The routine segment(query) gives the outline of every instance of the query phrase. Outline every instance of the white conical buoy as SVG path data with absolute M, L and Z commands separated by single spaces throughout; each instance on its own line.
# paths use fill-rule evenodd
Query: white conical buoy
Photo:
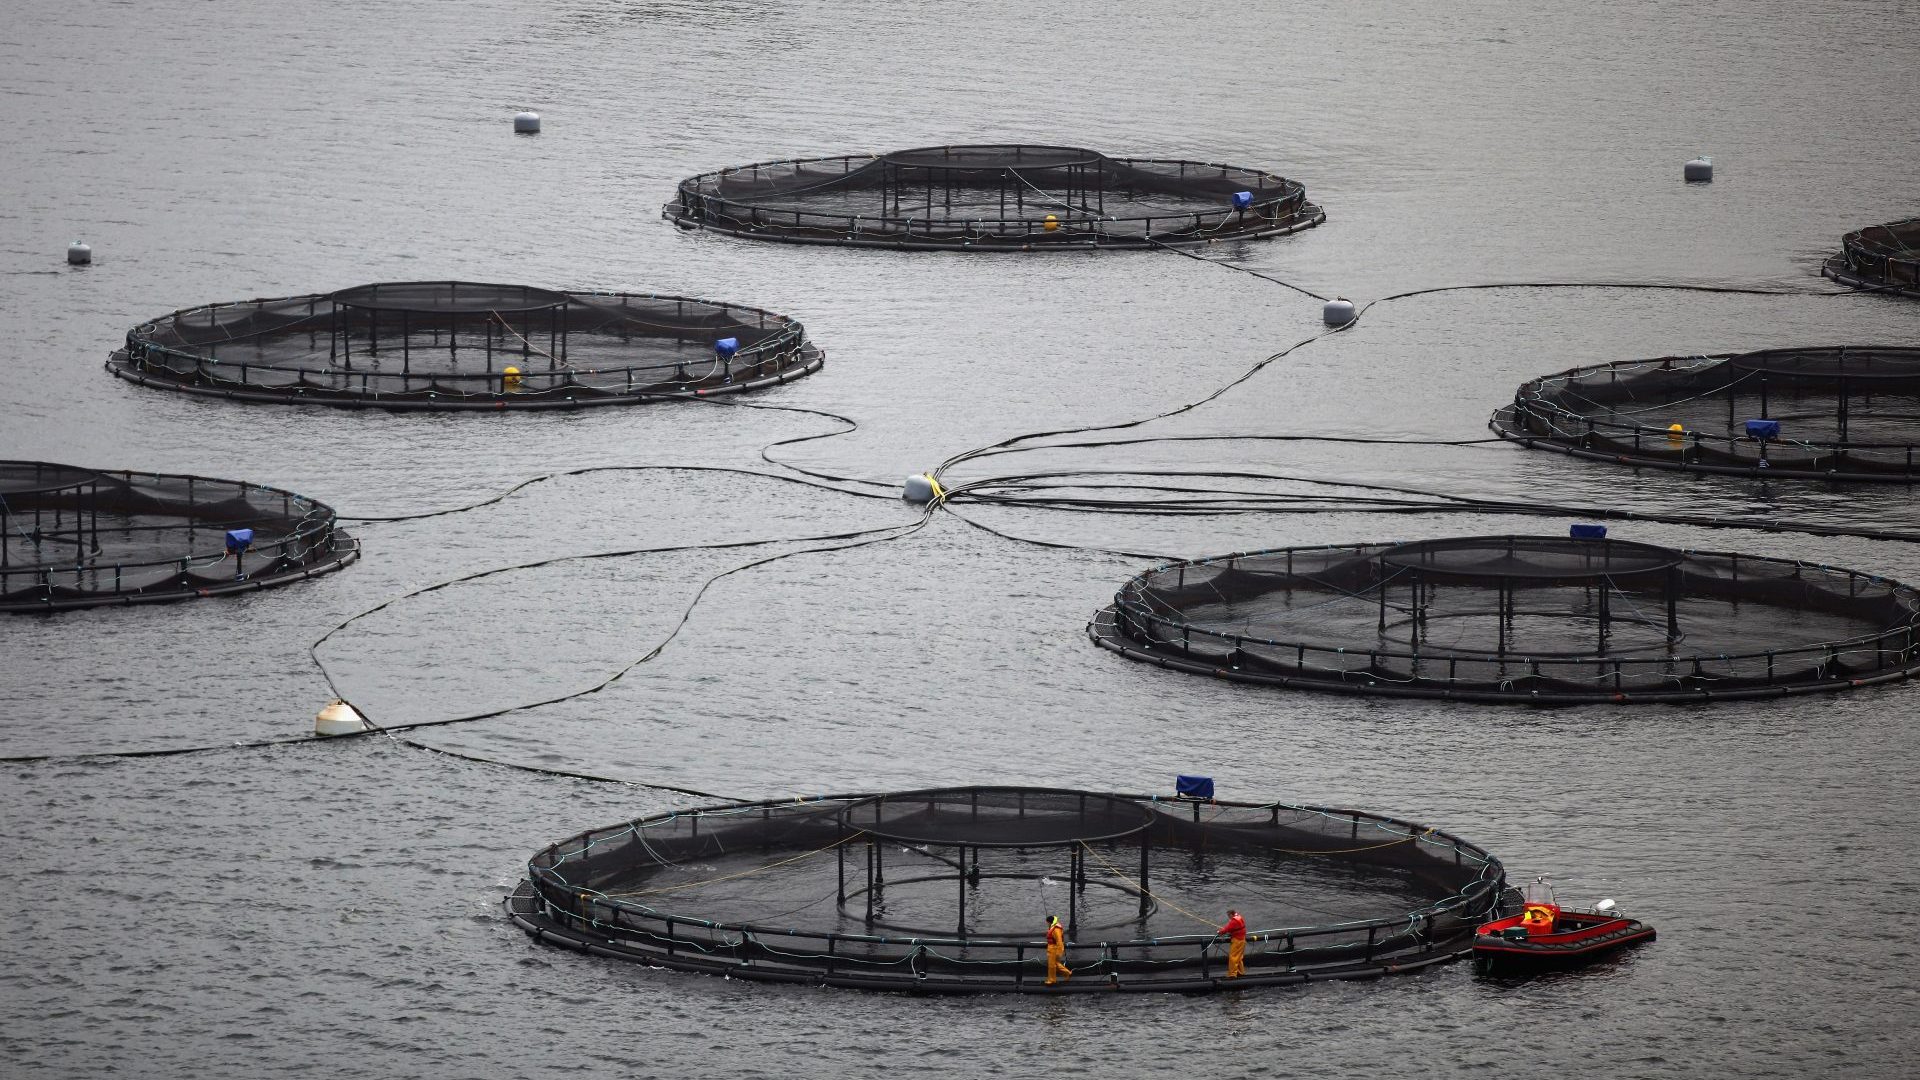
M 1689 182 L 1710 182 L 1713 178 L 1713 166 L 1710 158 L 1703 156 L 1687 161 L 1684 167 L 1684 179 Z
M 90 265 L 92 254 L 91 246 L 82 241 L 76 240 L 70 244 L 67 250 L 67 261 L 69 265 Z
M 1323 308 L 1323 321 L 1330 326 L 1343 326 L 1353 321 L 1357 313 L 1356 306 L 1350 301 L 1343 298 L 1337 298 L 1326 303 Z
M 340 700 L 336 699 L 318 713 L 315 722 L 315 733 L 320 736 L 331 736 L 360 733 L 369 730 L 369 726 L 363 717 L 351 706 Z
M 514 116 L 514 129 L 516 133 L 525 134 L 536 134 L 540 132 L 541 126 L 541 120 L 539 114 L 529 111 L 523 111 Z

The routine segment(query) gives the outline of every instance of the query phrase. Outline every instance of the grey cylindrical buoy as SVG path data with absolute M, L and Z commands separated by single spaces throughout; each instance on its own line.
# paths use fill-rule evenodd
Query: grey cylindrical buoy
M 1684 179 L 1689 182 L 1710 182 L 1713 178 L 1713 166 L 1710 158 L 1704 156 L 1687 161 L 1684 167 Z
M 1337 298 L 1326 303 L 1323 308 L 1323 321 L 1330 326 L 1343 326 L 1353 321 L 1357 313 L 1356 306 L 1350 301 L 1343 298 Z
M 69 265 L 87 265 L 91 263 L 92 250 L 89 245 L 81 241 L 75 241 L 67 248 L 67 261 Z
M 517 113 L 514 119 L 514 129 L 516 133 L 525 134 L 536 134 L 540 132 L 541 126 L 541 120 L 539 114 L 528 111 Z
M 925 504 L 931 502 L 940 492 L 937 482 L 930 474 L 922 473 L 907 477 L 903 486 L 903 499 L 916 504 Z

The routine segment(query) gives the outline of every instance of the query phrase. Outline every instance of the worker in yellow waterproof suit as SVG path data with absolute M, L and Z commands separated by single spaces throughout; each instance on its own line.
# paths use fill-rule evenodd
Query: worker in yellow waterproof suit
M 1046 937 L 1047 971 L 1046 985 L 1054 985 L 1057 977 L 1062 979 L 1071 978 L 1072 972 L 1063 962 L 1065 946 L 1065 935 L 1059 919 L 1054 915 L 1049 915 Z
M 1233 978 L 1242 976 L 1245 971 L 1245 958 L 1247 927 L 1244 919 L 1236 909 L 1229 909 L 1229 919 L 1216 933 L 1229 937 L 1228 963 L 1226 977 Z

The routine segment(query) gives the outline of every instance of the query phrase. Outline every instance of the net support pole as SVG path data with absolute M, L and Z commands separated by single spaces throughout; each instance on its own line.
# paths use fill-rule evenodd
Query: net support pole
M 1668 568 L 1666 576 L 1667 634 L 1669 643 L 1677 641 L 1679 636 L 1677 617 L 1677 602 L 1679 570 L 1677 566 Z
M 1387 580 L 1384 559 L 1376 559 L 1376 575 L 1379 581 L 1377 590 L 1378 596 L 1378 630 L 1383 633 L 1386 626 L 1386 602 Z
M 1150 837 L 1148 832 L 1142 831 L 1141 838 L 1139 881 L 1139 912 L 1142 919 L 1147 917 L 1149 909 Z
M 1070 848 L 1069 879 L 1068 883 L 1069 905 L 1068 937 L 1077 937 L 1077 919 L 1078 885 L 1081 864 L 1080 847 Z
M 965 868 L 967 851 L 965 845 L 960 845 L 958 849 L 959 856 L 957 864 L 959 869 L 956 875 L 959 896 L 958 907 L 957 936 L 964 939 L 967 933 L 966 910 L 968 883 Z
M 1508 616 L 1510 599 L 1510 591 L 1508 579 L 1503 576 L 1498 578 L 1496 595 L 1497 603 L 1496 621 L 1497 629 L 1497 655 L 1504 657 L 1507 651 Z
M 1610 608 L 1609 588 L 1604 577 L 1599 587 L 1598 607 L 1599 613 L 1598 626 L 1598 641 L 1597 650 L 1604 654 L 1609 634 Z
M 871 835 L 866 840 L 866 881 L 865 898 L 866 902 L 865 921 L 870 927 L 873 920 L 873 904 L 875 881 L 875 852 L 874 845 Z
M 838 838 L 835 846 L 837 865 L 837 902 L 843 906 L 846 898 L 845 887 L 845 844 L 846 834 L 844 822 L 840 822 L 837 830 Z
M 1422 591 L 1421 584 L 1416 572 L 1413 576 L 1410 593 L 1410 638 L 1414 651 L 1418 650 L 1420 638 L 1420 622 L 1422 614 Z

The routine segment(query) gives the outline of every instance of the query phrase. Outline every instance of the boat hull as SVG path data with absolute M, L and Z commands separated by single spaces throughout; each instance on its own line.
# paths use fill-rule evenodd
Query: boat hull
M 1535 935 L 1523 940 L 1516 940 L 1494 933 L 1483 932 L 1474 940 L 1473 953 L 1476 970 L 1486 973 L 1521 973 L 1578 967 L 1630 946 L 1654 940 L 1656 933 L 1654 927 L 1632 920 L 1615 918 L 1571 929 L 1567 932 Z

